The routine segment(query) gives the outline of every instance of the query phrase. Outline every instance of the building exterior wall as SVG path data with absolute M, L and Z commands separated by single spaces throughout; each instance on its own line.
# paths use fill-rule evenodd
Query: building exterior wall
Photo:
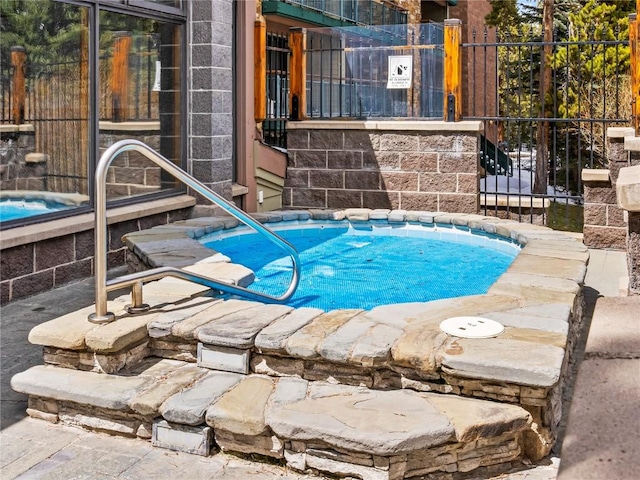
M 188 1 L 187 110 L 187 171 L 214 191 L 228 200 L 232 200 L 234 132 L 233 115 L 233 92 L 234 88 L 232 47 L 233 43 L 233 0 Z M 0 299 L 2 303 L 31 295 L 93 275 L 93 235 L 92 221 L 85 226 L 74 228 L 75 232 L 38 240 L 41 235 L 20 235 L 18 230 L 25 228 L 32 232 L 34 226 L 11 229 L 2 239 L 0 279 Z M 167 205 L 160 214 L 146 203 L 129 206 L 138 213 L 125 215 L 126 219 L 111 224 L 108 229 L 108 268 L 125 265 L 124 247 L 120 239 L 123 234 L 190 217 L 192 202 L 176 201 L 180 208 L 174 209 Z M 124 157 L 116 160 L 109 173 L 110 193 L 116 195 L 123 192 L 128 182 L 119 181 L 128 175 L 139 176 L 141 171 L 145 179 L 136 192 L 128 191 L 124 193 L 142 193 L 140 189 L 156 190 L 160 170 L 146 165 L 132 169 Z M 40 230 L 61 228 L 58 225 L 79 222 L 79 216 L 37 225 Z M 206 199 L 196 198 L 199 203 L 210 205 Z M 12 236 L 24 238 L 16 243 L 11 241 Z M 133 134 L 121 134 L 131 139 Z
M 380 122 L 309 121 L 289 124 L 289 164 L 285 186 L 284 206 L 291 208 L 348 208 L 395 209 L 478 213 L 479 172 L 478 161 L 480 122 L 464 122 L 453 124 L 442 122 Z
M 188 171 L 208 187 L 228 200 L 232 200 L 233 162 L 233 65 L 233 0 L 213 0 L 207 1 L 188 2 L 188 31 L 190 63 L 188 67 Z M 205 199 L 198 199 L 199 203 L 210 204 Z

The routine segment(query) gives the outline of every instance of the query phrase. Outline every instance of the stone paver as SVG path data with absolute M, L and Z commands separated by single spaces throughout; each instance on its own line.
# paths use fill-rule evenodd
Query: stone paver
M 89 405 L 114 410 L 126 410 L 130 399 L 152 381 L 147 376 L 139 376 L 127 377 L 98 374 L 90 372 L 46 366 L 36 366 L 14 376 L 11 381 L 12 388 L 19 392 L 34 396 Z
M 198 340 L 206 344 L 244 349 L 253 347 L 255 338 L 258 333 L 273 322 L 291 312 L 294 308 L 282 305 L 267 304 L 255 307 L 226 315 L 208 323 L 201 328 L 198 333 Z
M 227 315 L 246 309 L 255 307 L 262 304 L 244 300 L 231 299 L 221 302 L 217 302 L 210 307 L 183 321 L 172 327 L 171 335 L 188 340 L 192 340 L 196 339 L 200 328 L 210 322 Z
M 207 410 L 205 419 L 208 425 L 214 427 L 214 432 L 218 429 L 233 433 L 244 435 L 259 435 L 264 433 L 267 427 L 265 420 L 265 406 L 274 389 L 275 383 L 274 379 L 266 376 L 252 376 L 245 379 L 229 391 L 223 395 L 211 406 Z
M 204 423 L 205 413 L 207 408 L 234 385 L 241 381 L 244 377 L 243 375 L 225 372 L 214 372 L 212 371 L 197 382 L 190 388 L 167 399 L 160 407 L 160 412 L 167 421 L 187 425 L 198 425 Z
M 318 348 L 324 340 L 328 336 L 339 328 L 353 317 L 362 312 L 362 310 L 335 310 L 326 313 L 316 318 L 309 324 L 294 333 L 287 341 L 285 349 L 291 355 L 302 358 L 314 358 L 319 356 Z
M 149 388 L 139 393 L 129 401 L 130 407 L 135 411 L 143 415 L 156 415 L 161 405 L 165 401 L 171 396 L 181 391 L 201 378 L 206 375 L 209 371 L 191 364 L 187 364 L 166 375 L 161 382 L 156 383 Z
M 459 339 L 452 343 L 442 355 L 442 368 L 446 372 L 457 376 L 506 382 L 521 385 L 548 387 L 555 385 L 559 379 L 564 353 L 563 349 L 555 346 L 522 341 L 497 338 L 489 339 Z
M 284 353 L 284 347 L 287 339 L 294 333 L 301 328 L 305 326 L 317 317 L 321 315 L 324 311 L 320 309 L 303 307 L 295 310 L 285 316 L 278 319 L 260 331 L 255 339 L 255 344 L 256 348 L 263 352 L 271 352 Z
M 401 454 L 407 451 L 445 443 L 453 437 L 455 432 L 447 417 L 443 415 L 425 399 L 414 393 L 402 390 L 384 392 L 353 388 L 348 390 L 341 386 L 326 386 L 325 396 L 305 399 L 292 403 L 275 405 L 268 410 L 267 421 L 274 432 L 280 436 L 297 440 L 320 440 L 344 449 L 373 453 L 379 455 Z

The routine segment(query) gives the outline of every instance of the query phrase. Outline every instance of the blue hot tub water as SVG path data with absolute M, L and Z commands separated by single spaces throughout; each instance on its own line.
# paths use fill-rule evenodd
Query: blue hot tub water
M 40 200 L 15 199 L 14 198 L 0 200 L 0 222 L 2 222 L 29 217 L 71 208 L 71 206 L 55 202 Z
M 278 234 L 296 247 L 301 260 L 301 277 L 298 289 L 288 304 L 294 307 L 317 307 L 326 311 L 334 309 L 369 309 L 385 304 L 419 302 L 485 293 L 511 263 L 520 249 L 515 245 L 488 235 L 475 235 L 450 228 L 432 229 L 421 227 L 379 229 L 369 225 L 361 225 L 356 228 L 346 225 L 319 225 L 314 228 L 291 227 L 283 229 L 275 228 Z M 249 289 L 275 295 L 283 294 L 291 279 L 291 260 L 287 253 L 260 235 L 245 229 L 232 234 L 202 241 L 208 247 L 229 257 L 232 262 L 244 265 L 255 272 L 256 279 Z

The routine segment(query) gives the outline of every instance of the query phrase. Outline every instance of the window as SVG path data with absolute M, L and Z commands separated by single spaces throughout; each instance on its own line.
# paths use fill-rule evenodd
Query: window
M 31 0 L 22 2 L 4 2 L 0 4 L 3 30 L 0 39 L 0 87 L 2 94 L 0 109 L 0 226 L 5 228 L 88 210 L 92 206 L 93 172 L 101 152 L 119 139 L 134 138 L 144 142 L 178 165 L 184 157 L 183 96 L 183 56 L 184 16 L 176 14 L 182 6 L 180 0 L 95 0 L 83 6 L 55 0 Z M 108 173 L 108 196 L 109 200 L 134 201 L 144 195 L 175 191 L 176 182 L 162 175 L 159 168 L 138 154 L 126 152 L 114 161 Z

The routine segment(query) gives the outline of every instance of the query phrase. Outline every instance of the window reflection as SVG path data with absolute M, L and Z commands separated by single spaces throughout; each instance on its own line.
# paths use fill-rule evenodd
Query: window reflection
M 180 128 L 180 74 L 179 61 L 180 29 L 175 25 L 150 19 L 138 18 L 111 12 L 100 12 L 100 60 L 99 65 L 100 89 L 100 104 L 99 143 L 101 152 L 117 141 L 125 139 L 138 139 L 179 165 L 181 155 Z M 108 199 L 114 199 L 152 193 L 176 186 L 176 182 L 152 162 L 136 152 L 125 152 L 115 159 L 108 173 Z
M 18 224 L 24 218 L 31 218 L 89 205 L 94 166 L 103 151 L 119 139 L 139 139 L 177 164 L 181 163 L 182 150 L 180 106 L 182 25 L 160 20 L 129 15 L 124 12 L 100 11 L 100 2 L 87 7 L 51 0 L 31 0 L 24 2 L 0 2 L 2 30 L 0 41 L 0 221 L 3 227 Z M 176 181 L 162 173 L 158 167 L 137 153 L 125 153 L 116 159 L 108 175 L 108 199 L 123 199 L 175 188 Z M 145 1 L 149 4 L 177 6 L 180 1 Z M 90 45 L 91 31 L 100 32 L 97 45 Z M 91 111 L 91 98 L 97 98 L 97 108 Z M 96 126 L 99 135 L 94 143 L 91 138 Z
M 43 0 L 35 1 L 4 3 L 1 11 L 3 28 L 0 38 L 0 77 L 2 96 L 0 134 L 0 221 L 15 220 L 87 204 L 89 188 L 88 177 L 89 125 L 88 87 L 89 77 L 89 8 Z

